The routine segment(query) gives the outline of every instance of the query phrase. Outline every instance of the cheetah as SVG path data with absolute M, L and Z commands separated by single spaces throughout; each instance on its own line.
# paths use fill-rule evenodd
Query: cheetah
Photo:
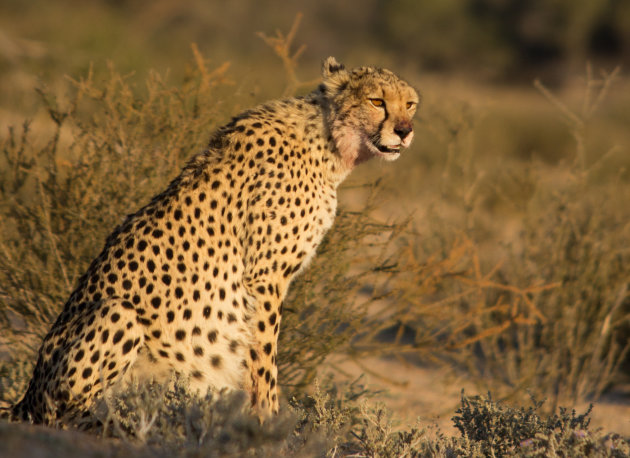
M 191 388 L 203 394 L 208 390 L 244 390 L 249 394 L 253 411 L 262 419 L 278 411 L 277 344 L 282 314 L 282 303 L 292 279 L 308 264 L 335 217 L 338 187 L 355 166 L 375 156 L 392 162 L 413 139 L 412 120 L 419 102 L 418 91 L 390 71 L 374 67 L 360 67 L 349 70 L 330 56 L 322 65 L 322 83 L 309 95 L 266 103 L 236 116 L 212 135 L 206 150 L 193 157 L 168 187 L 137 212 L 129 215 L 107 239 L 103 249 L 81 278 L 41 345 L 32 378 L 22 399 L 10 408 L 10 417 L 16 420 L 52 425 L 87 416 L 96 399 L 137 379 L 163 383 L 174 373 L 188 378 Z

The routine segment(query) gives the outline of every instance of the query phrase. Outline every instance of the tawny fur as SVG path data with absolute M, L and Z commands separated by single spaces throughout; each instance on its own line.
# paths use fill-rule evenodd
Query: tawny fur
M 263 417 L 278 410 L 277 341 L 282 313 L 282 303 L 292 278 L 307 265 L 336 215 L 336 189 L 357 164 L 375 156 L 390 160 L 398 158 L 400 148 L 408 146 L 413 136 L 410 123 L 419 100 L 416 90 L 387 70 L 364 66 L 348 71 L 332 57 L 323 62 L 323 83 L 308 96 L 270 102 L 239 115 L 213 135 L 206 151 L 194 157 L 168 188 L 127 219 L 109 236 L 100 255 L 91 263 L 43 342 L 31 382 L 22 400 L 11 408 L 12 418 L 47 424 L 84 415 L 104 390 L 115 390 L 136 379 L 164 380 L 174 372 L 190 378 L 191 388 L 204 392 L 209 389 L 240 389 L 249 391 L 253 407 Z

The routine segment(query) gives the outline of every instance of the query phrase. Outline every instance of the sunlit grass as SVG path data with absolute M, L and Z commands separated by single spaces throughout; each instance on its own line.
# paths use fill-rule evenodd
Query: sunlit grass
M 496 442 L 469 437 L 431 442 L 420 428 L 397 432 L 384 409 L 361 403 L 366 394 L 360 387 L 316 389 L 315 378 L 331 357 L 348 364 L 376 355 L 410 358 L 451 368 L 504 399 L 523 404 L 531 393 L 550 401 L 535 408 L 544 411 L 596 399 L 627 370 L 630 300 L 628 292 L 630 221 L 628 165 L 627 96 L 617 91 L 628 83 L 587 73 L 580 88 L 557 94 L 541 85 L 530 92 L 468 88 L 452 94 L 448 83 L 418 84 L 426 96 L 417 121 L 415 146 L 396 164 L 372 163 L 360 168 L 341 191 L 343 204 L 334 226 L 310 268 L 293 284 L 285 307 L 279 357 L 284 403 L 282 416 L 259 430 L 231 397 L 216 409 L 226 415 L 212 424 L 204 407 L 215 401 L 194 399 L 179 391 L 163 404 L 139 389 L 120 401 L 131 405 L 118 421 L 110 405 L 104 420 L 109 433 L 125 441 L 152 445 L 165 440 L 165 451 L 185 445 L 196 452 L 223 440 L 213 425 L 237 429 L 242 453 L 266 443 L 269 454 L 294 451 L 377 454 L 455 450 L 465 456 L 485 451 Z M 188 157 L 202 149 L 212 130 L 253 100 L 231 76 L 228 63 L 209 62 L 194 45 L 188 69 L 178 82 L 157 71 L 129 77 L 111 65 L 97 71 L 85 70 L 39 91 L 39 108 L 48 114 L 32 124 L 17 122 L 0 134 L 0 333 L 7 356 L 0 364 L 0 400 L 14 403 L 24 391 L 39 343 L 77 280 L 121 217 L 139 207 L 175 176 Z M 577 423 L 570 428 L 537 430 L 536 447 L 605 447 L 603 435 L 579 435 L 586 425 Z M 487 419 L 488 429 L 516 413 L 481 398 L 461 404 L 469 419 Z M 296 74 L 290 75 L 288 92 L 304 89 Z M 295 55 L 288 47 L 283 66 L 295 69 Z M 512 448 L 517 437 L 506 432 L 501 443 Z M 152 409 L 144 419 L 132 416 L 143 408 Z M 156 422 L 153 412 L 173 421 Z

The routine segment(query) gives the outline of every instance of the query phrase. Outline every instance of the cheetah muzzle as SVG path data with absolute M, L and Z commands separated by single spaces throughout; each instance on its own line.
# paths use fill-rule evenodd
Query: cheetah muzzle
M 356 165 L 373 157 L 394 161 L 413 139 L 412 118 L 419 102 L 417 91 L 387 69 L 364 67 L 347 70 L 332 57 L 323 62 L 322 84 L 307 96 L 273 101 L 240 114 L 212 135 L 206 150 L 192 158 L 178 177 L 141 209 L 127 217 L 107 239 L 103 249 L 84 274 L 42 344 L 30 384 L 22 400 L 11 408 L 12 419 L 48 424 L 84 416 L 103 393 L 116 392 L 133 381 L 152 380 L 162 384 L 174 372 L 188 377 L 191 388 L 203 392 L 225 388 L 249 392 L 253 408 L 261 418 L 278 411 L 277 346 L 283 300 L 292 279 L 308 264 L 326 231 L 331 227 L 336 212 L 338 187 Z

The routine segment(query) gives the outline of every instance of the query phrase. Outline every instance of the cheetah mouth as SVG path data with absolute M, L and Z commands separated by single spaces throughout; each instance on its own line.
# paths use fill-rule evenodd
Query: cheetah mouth
M 393 161 L 399 158 L 401 149 L 404 145 L 402 143 L 391 145 L 386 145 L 380 142 L 379 139 L 367 138 L 364 144 L 369 152 L 371 157 L 379 157 L 387 161 Z
M 382 153 L 388 154 L 399 153 L 401 148 L 401 145 L 390 145 L 390 146 L 379 144 L 381 145 L 375 145 L 378 150 Z

